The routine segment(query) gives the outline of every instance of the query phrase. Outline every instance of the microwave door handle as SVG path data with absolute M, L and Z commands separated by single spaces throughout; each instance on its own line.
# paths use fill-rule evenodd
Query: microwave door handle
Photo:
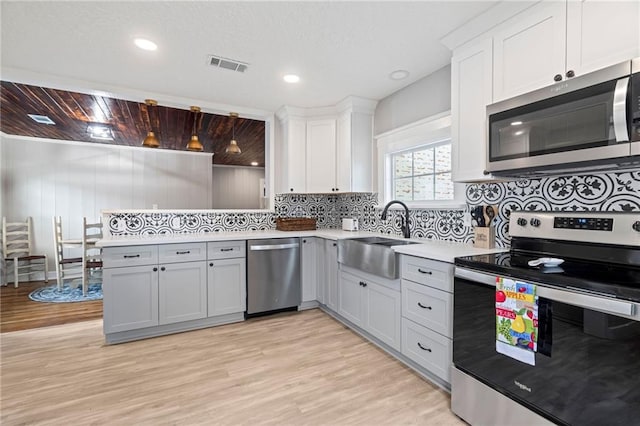
M 613 124 L 615 137 L 617 142 L 629 142 L 629 137 L 627 125 L 626 110 L 627 97 L 629 82 L 629 77 L 618 79 L 615 89 L 613 99 Z

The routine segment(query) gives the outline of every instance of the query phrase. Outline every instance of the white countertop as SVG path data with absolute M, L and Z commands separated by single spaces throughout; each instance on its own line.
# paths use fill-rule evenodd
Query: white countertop
M 99 247 L 115 247 L 143 245 L 204 242 L 277 238 L 298 237 L 319 237 L 334 240 L 375 236 L 404 240 L 403 238 L 398 236 L 364 231 L 354 232 L 335 229 L 319 229 L 307 231 L 282 231 L 274 230 L 183 234 L 141 235 L 114 236 L 100 240 L 95 244 Z M 392 247 L 397 253 L 453 263 L 455 257 L 502 252 L 509 250 L 504 248 L 486 249 L 475 248 L 470 244 L 433 240 L 409 239 L 419 244 L 398 246 Z

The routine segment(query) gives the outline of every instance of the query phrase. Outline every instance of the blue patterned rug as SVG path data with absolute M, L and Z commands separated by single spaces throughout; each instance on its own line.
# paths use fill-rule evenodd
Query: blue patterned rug
M 72 287 L 65 283 L 59 292 L 56 285 L 47 286 L 35 290 L 28 295 L 30 299 L 37 302 L 58 303 L 78 302 L 96 300 L 101 300 L 103 297 L 101 282 L 89 283 L 87 295 L 83 297 L 82 290 L 82 286 Z

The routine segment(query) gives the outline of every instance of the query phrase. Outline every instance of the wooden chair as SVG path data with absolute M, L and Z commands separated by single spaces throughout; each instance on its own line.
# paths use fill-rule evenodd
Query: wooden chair
M 33 246 L 32 233 L 32 218 L 28 217 L 25 222 L 7 222 L 6 216 L 2 218 L 2 251 L 6 267 L 12 261 L 14 287 L 18 287 L 20 276 L 27 276 L 30 281 L 33 274 L 40 271 L 44 272 L 44 280 L 48 283 L 48 260 L 46 254 L 34 254 L 32 251 Z M 7 267 L 3 268 L 3 284 L 7 284 Z
M 96 242 L 103 237 L 101 222 L 92 223 L 88 223 L 86 216 L 83 219 L 83 229 L 82 244 L 83 256 L 82 277 L 83 293 L 85 296 L 88 290 L 89 276 L 94 272 L 102 268 L 102 253 L 101 248 L 96 247 Z
M 58 290 L 62 289 L 65 278 L 83 278 L 83 257 L 65 257 L 65 249 L 74 248 L 82 249 L 82 239 L 72 240 L 63 238 L 62 221 L 60 215 L 53 218 L 54 239 L 56 259 L 55 259 L 57 283 Z

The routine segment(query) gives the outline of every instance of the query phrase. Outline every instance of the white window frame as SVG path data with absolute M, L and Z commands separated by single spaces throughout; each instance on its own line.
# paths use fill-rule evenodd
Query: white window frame
M 378 202 L 380 207 L 391 201 L 393 176 L 392 161 L 392 154 L 446 141 L 451 139 L 451 115 L 449 110 L 375 136 L 377 147 L 377 168 L 378 174 L 377 178 Z M 454 200 L 410 201 L 405 202 L 409 208 L 440 209 L 448 209 L 463 208 L 465 204 L 465 184 L 454 183 Z M 452 175 L 454 165 L 452 163 Z

